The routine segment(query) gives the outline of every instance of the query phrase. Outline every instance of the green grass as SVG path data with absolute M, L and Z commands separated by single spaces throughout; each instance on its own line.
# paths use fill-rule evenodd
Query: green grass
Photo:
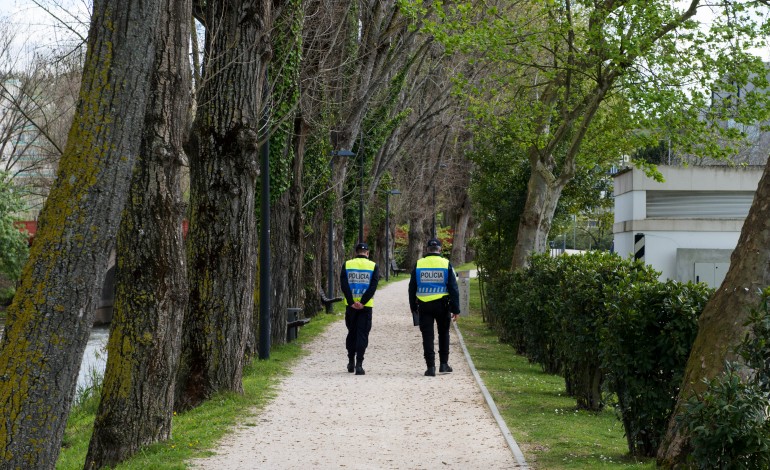
M 193 410 L 174 416 L 173 423 L 172 439 L 145 448 L 131 459 L 116 467 L 118 469 L 149 469 L 168 470 L 186 468 L 185 461 L 197 457 L 212 455 L 218 441 L 236 424 L 255 425 L 254 415 L 274 396 L 276 385 L 288 372 L 291 365 L 304 354 L 303 345 L 315 338 L 331 323 L 341 319 L 341 315 L 328 315 L 321 313 L 302 328 L 297 341 L 273 348 L 269 360 L 264 361 L 256 360 L 245 369 L 243 379 L 244 395 L 230 393 L 217 395 Z M 82 469 L 93 426 L 94 417 L 99 397 L 87 397 L 74 407 L 67 424 L 62 450 L 56 468 L 60 470 Z M 335 310 L 339 311 L 340 304 L 335 304 Z
M 602 469 L 655 468 L 652 460 L 637 462 L 628 457 L 627 445 L 622 425 L 611 409 L 596 413 L 576 410 L 574 399 L 566 396 L 563 377 L 543 373 L 538 365 L 529 364 L 525 358 L 516 355 L 509 345 L 501 344 L 494 333 L 481 320 L 477 281 L 472 282 L 471 303 L 472 316 L 461 318 L 459 323 L 464 339 L 478 371 L 514 437 L 532 467 L 540 469 Z
M 576 410 L 574 400 L 564 395 L 564 380 L 560 377 L 543 373 L 539 366 L 529 364 L 526 359 L 515 355 L 509 345 L 503 345 L 481 320 L 477 281 L 472 281 L 471 316 L 461 318 L 459 325 L 474 362 L 508 426 L 532 467 L 539 469 L 653 469 L 653 461 L 635 462 L 627 457 L 627 449 L 622 426 L 610 409 L 597 414 Z M 219 440 L 237 423 L 256 424 L 254 416 L 274 395 L 275 387 L 288 372 L 291 365 L 304 354 L 303 346 L 323 331 L 330 323 L 342 319 L 341 315 L 319 314 L 301 330 L 298 341 L 272 349 L 269 361 L 254 361 L 244 372 L 244 395 L 220 394 L 194 410 L 173 417 L 173 439 L 147 447 L 117 469 L 184 469 L 186 461 L 192 458 L 211 455 Z M 57 470 L 82 469 L 99 397 L 86 396 L 74 407 L 69 419 Z M 342 305 L 337 303 L 334 310 L 340 311 Z M 463 265 L 464 269 L 473 269 L 473 265 Z M 404 279 L 391 277 L 391 282 Z
M 457 266 L 454 267 L 455 271 L 461 271 L 477 269 L 476 263 L 474 262 L 470 262 Z

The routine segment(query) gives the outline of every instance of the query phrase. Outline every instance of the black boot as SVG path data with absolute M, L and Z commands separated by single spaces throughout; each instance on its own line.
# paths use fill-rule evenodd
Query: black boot
M 426 371 L 424 375 L 427 376 L 435 376 L 436 374 L 435 366 L 429 366 Z
M 365 375 L 365 372 L 362 366 L 362 360 L 358 360 L 356 361 L 355 370 L 355 375 Z
M 347 371 L 350 373 L 354 372 L 354 367 L 355 367 L 353 358 L 349 358 L 349 361 L 347 367 Z
M 439 372 L 442 373 L 450 373 L 454 370 L 447 364 L 449 363 L 441 363 L 439 368 Z

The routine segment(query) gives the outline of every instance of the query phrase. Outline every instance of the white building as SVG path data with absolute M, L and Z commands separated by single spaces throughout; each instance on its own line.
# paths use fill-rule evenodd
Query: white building
M 704 282 L 716 288 L 720 285 L 729 267 L 730 256 L 737 243 L 744 220 L 747 215 L 764 168 L 757 166 L 731 168 L 726 166 L 690 167 L 658 166 L 665 182 L 660 183 L 648 177 L 640 169 L 630 168 L 617 173 L 614 178 L 615 220 L 613 229 L 615 251 L 625 257 L 635 255 L 635 236 L 638 248 L 643 248 L 645 262 L 661 273 L 661 279 Z

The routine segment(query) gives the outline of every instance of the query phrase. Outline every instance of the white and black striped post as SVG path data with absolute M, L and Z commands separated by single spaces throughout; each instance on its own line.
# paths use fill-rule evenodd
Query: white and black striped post
M 642 233 L 636 233 L 634 236 L 634 259 L 637 260 L 644 261 L 645 251 L 645 235 Z

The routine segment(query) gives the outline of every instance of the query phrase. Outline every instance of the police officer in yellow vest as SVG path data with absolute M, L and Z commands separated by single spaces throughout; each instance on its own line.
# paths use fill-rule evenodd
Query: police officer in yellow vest
M 348 331 L 346 339 L 346 347 L 349 360 L 347 370 L 351 373 L 355 371 L 355 375 L 366 375 L 362 365 L 372 324 L 372 315 L 373 299 L 379 279 L 378 267 L 374 262 L 368 259 L 369 249 L 367 243 L 358 243 L 355 247 L 356 257 L 347 261 L 343 267 L 340 276 L 340 283 L 346 307 L 345 321 Z
M 426 256 L 418 260 L 412 272 L 408 291 L 411 311 L 419 313 L 419 324 L 422 335 L 424 356 L 427 367 L 425 376 L 436 376 L 434 342 L 434 320 L 438 329 L 439 355 L 440 364 L 438 372 L 445 373 L 453 372 L 448 363 L 449 349 L 449 329 L 452 320 L 456 321 L 460 312 L 459 305 L 459 291 L 453 267 L 449 261 L 441 256 L 441 242 L 434 238 L 428 241 Z

